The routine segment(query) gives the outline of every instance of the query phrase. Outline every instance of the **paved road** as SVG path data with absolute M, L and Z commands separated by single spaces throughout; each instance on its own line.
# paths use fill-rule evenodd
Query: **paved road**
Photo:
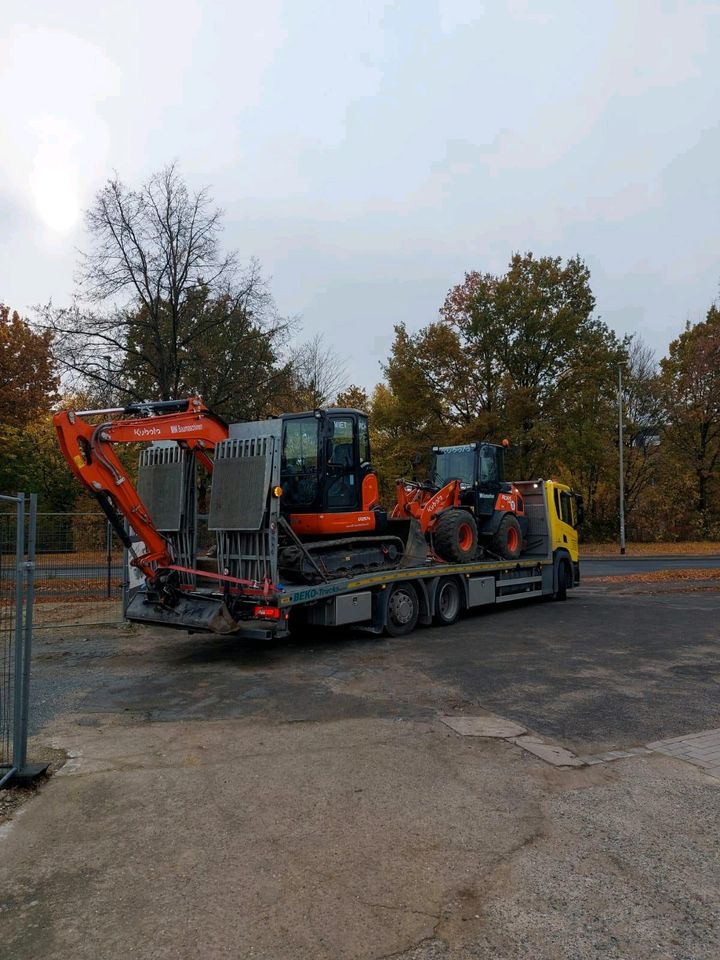
M 69 706 L 89 716 L 130 715 L 150 720 L 181 721 L 190 719 L 269 718 L 284 722 L 321 722 L 353 717 L 428 719 L 461 705 L 479 704 L 588 753 L 656 740 L 718 725 L 718 592 L 620 595 L 616 590 L 588 586 L 573 592 L 567 603 L 530 602 L 473 612 L 451 628 L 419 628 L 407 639 L 380 639 L 356 631 L 315 629 L 311 634 L 287 641 L 239 643 L 236 639 L 168 631 L 89 628 L 89 633 L 41 631 L 33 648 L 34 728 Z
M 720 555 L 715 556 L 701 555 L 699 556 L 634 557 L 596 558 L 581 559 L 581 571 L 584 577 L 607 576 L 646 573 L 664 570 L 695 568 L 720 568 Z
M 700 568 L 720 568 L 720 555 L 713 556 L 632 557 L 592 558 L 580 560 L 584 576 L 600 576 L 630 574 L 669 569 Z M 107 567 L 103 565 L 57 566 L 41 559 L 36 570 L 37 579 L 98 579 L 107 575 Z M 111 570 L 113 578 L 120 578 L 123 572 L 122 565 L 113 563 Z

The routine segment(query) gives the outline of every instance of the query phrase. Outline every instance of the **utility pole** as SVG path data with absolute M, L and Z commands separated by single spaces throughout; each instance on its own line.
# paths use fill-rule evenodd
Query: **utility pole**
M 618 365 L 618 403 L 619 419 L 618 423 L 619 429 L 619 511 L 620 533 L 620 554 L 625 555 L 625 517 L 624 494 L 624 456 L 623 423 L 622 382 L 622 363 Z

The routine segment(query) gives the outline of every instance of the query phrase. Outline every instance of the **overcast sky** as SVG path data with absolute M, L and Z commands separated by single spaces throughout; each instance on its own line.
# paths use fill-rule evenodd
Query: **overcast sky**
M 415 329 L 434 319 L 447 291 L 468 270 L 503 271 L 513 250 L 567 256 L 578 253 L 589 263 L 600 315 L 620 333 L 637 332 L 661 354 L 687 319 L 699 320 L 720 290 L 720 3 L 649 0 L 406 0 L 387 2 L 128 0 L 31 0 L 4 6 L 0 34 L 0 299 L 23 311 L 50 298 L 59 306 L 71 297 L 77 247 L 83 248 L 82 210 L 113 168 L 132 186 L 173 158 L 192 186 L 209 185 L 226 214 L 225 243 L 264 265 L 281 312 L 301 315 L 307 337 L 321 330 L 349 364 L 351 379 L 368 386 L 377 380 L 398 320 Z

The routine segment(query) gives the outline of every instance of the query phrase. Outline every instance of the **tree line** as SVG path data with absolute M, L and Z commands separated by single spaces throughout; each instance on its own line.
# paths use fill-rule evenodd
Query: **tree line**
M 619 402 L 622 397 L 625 506 L 628 538 L 642 540 L 720 538 L 720 309 L 711 304 L 704 321 L 685 327 L 659 363 L 638 337 L 619 337 L 596 315 L 588 268 L 581 259 L 514 254 L 503 276 L 472 272 L 448 293 L 438 320 L 413 333 L 398 324 L 382 383 L 376 387 L 371 399 L 378 463 L 384 478 L 410 473 L 420 454 L 434 444 L 447 444 L 479 439 L 511 441 L 506 458 L 509 476 L 518 478 L 553 477 L 566 480 L 583 495 L 586 508 L 586 537 L 602 539 L 617 537 L 619 508 Z
M 193 193 L 172 164 L 133 189 L 112 178 L 98 193 L 86 216 L 89 245 L 79 264 L 77 294 L 71 305 L 41 307 L 29 321 L 0 304 L 0 490 L 38 490 L 44 509 L 69 510 L 76 504 L 77 490 L 55 444 L 50 415 L 58 405 L 119 406 L 129 402 L 197 394 L 228 420 L 245 420 L 332 403 L 365 408 L 371 415 L 375 462 L 388 503 L 395 477 L 421 474 L 432 444 L 509 439 L 508 475 L 515 478 L 556 477 L 569 481 L 585 498 L 588 538 L 613 538 L 618 526 L 618 382 L 621 375 L 624 414 L 625 506 L 629 538 L 645 540 L 720 538 L 718 483 L 720 451 L 720 309 L 712 304 L 702 322 L 685 326 L 658 364 L 651 350 L 635 337 L 619 338 L 597 314 L 588 268 L 582 259 L 514 254 L 504 274 L 471 272 L 447 294 L 436 321 L 414 331 L 398 323 L 380 382 L 371 393 L 349 384 L 346 366 L 319 336 L 302 341 L 299 319 L 280 316 L 260 264 L 222 251 L 222 216 L 205 189 Z

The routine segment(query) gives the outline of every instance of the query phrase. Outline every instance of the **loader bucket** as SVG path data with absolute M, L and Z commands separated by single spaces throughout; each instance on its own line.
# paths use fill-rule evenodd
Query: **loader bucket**
M 414 518 L 407 519 L 391 519 L 388 523 L 388 530 L 400 538 L 404 544 L 404 550 L 398 568 L 411 568 L 424 565 L 428 558 L 428 544 L 423 534 L 418 520 Z

